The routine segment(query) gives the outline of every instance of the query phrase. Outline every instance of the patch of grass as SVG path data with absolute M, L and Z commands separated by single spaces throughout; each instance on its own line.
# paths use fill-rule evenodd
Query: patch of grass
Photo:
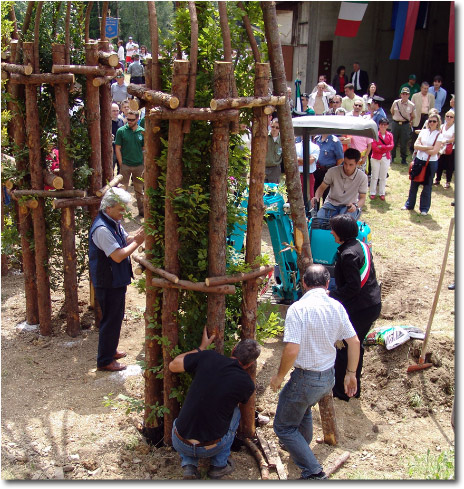
M 140 442 L 140 437 L 136 435 L 133 435 L 127 438 L 125 446 L 126 450 L 134 451 L 136 449 Z
M 422 403 L 422 399 L 420 395 L 417 393 L 410 393 L 409 396 L 409 404 L 412 408 L 421 407 Z
M 436 455 L 431 453 L 430 449 L 428 449 L 427 453 L 415 456 L 414 459 L 409 462 L 409 475 L 412 479 L 431 480 L 454 480 L 455 476 L 455 454 L 454 449 L 445 450 Z

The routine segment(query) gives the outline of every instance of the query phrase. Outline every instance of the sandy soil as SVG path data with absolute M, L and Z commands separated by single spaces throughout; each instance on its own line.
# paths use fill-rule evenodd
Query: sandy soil
M 149 446 L 136 427 L 142 420 L 138 413 L 126 414 L 123 406 L 104 407 L 104 396 L 115 398 L 120 394 L 142 399 L 144 382 L 137 361 L 143 359 L 144 323 L 144 298 L 130 286 L 120 345 L 128 354 L 126 372 L 112 373 L 96 372 L 97 331 L 92 326 L 92 311 L 88 310 L 88 283 L 82 283 L 79 288 L 80 310 L 83 328 L 82 335 L 73 339 L 66 335 L 62 293 L 52 293 L 53 319 L 53 336 L 41 337 L 36 329 L 23 324 L 25 315 L 23 277 L 17 273 L 10 273 L 2 282 L 1 386 L 2 390 L 2 479 L 82 479 L 163 480 L 182 479 L 178 455 L 169 447 L 156 448 Z M 350 458 L 331 478 L 336 479 L 409 479 L 408 467 L 415 456 L 425 455 L 428 449 L 435 455 L 454 446 L 455 437 L 450 422 L 454 393 L 454 335 L 449 333 L 454 318 L 452 293 L 444 285 L 442 293 L 445 309 L 441 311 L 448 326 L 445 331 L 434 332 L 428 343 L 433 367 L 414 373 L 406 373 L 408 365 L 416 363 L 421 347 L 421 341 L 413 340 L 389 352 L 381 345 L 368 347 L 365 355 L 362 396 L 347 403 L 334 399 L 340 438 L 336 446 L 315 443 L 322 435 L 318 409 L 314 408 L 315 430 L 312 446 L 317 457 L 326 469 L 345 451 L 350 451 Z M 383 281 L 384 310 L 377 325 L 386 325 L 394 316 L 425 330 L 427 313 L 434 294 L 433 286 L 420 288 L 413 297 L 407 297 L 394 285 L 400 283 L 421 283 L 421 269 L 410 266 L 393 275 L 384 272 L 385 264 L 379 259 L 375 265 Z M 257 386 L 257 409 L 271 421 L 259 428 L 264 437 L 277 443 L 272 427 L 278 396 L 268 388 L 270 377 L 277 371 L 282 347 L 282 338 L 266 340 L 258 363 Z M 237 468 L 227 479 L 238 480 L 259 480 L 260 473 L 257 463 L 244 446 L 232 454 Z M 280 447 L 278 451 L 290 479 L 299 478 L 299 470 Z M 278 479 L 277 471 L 270 469 L 270 479 Z M 207 469 L 207 463 L 202 465 L 203 474 Z M 265 246 L 269 242 L 264 232 Z

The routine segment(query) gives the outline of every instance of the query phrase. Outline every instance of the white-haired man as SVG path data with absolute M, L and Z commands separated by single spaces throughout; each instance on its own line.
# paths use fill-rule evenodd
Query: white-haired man
M 133 275 L 129 256 L 142 244 L 145 238 L 142 226 L 130 237 L 121 225 L 121 221 L 131 198 L 128 192 L 119 188 L 111 188 L 101 199 L 100 210 L 89 231 L 89 263 L 91 280 L 95 290 L 95 294 L 102 311 L 102 317 L 99 329 L 99 338 L 97 362 L 97 370 L 110 371 L 125 370 L 126 366 L 117 362 L 118 359 L 125 357 L 126 353 L 117 350 L 121 327 L 125 311 L 125 296 L 127 287 L 130 283 Z

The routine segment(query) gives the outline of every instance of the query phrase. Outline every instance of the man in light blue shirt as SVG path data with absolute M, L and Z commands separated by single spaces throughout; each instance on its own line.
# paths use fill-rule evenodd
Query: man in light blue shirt
M 446 100 L 447 92 L 442 86 L 442 77 L 438 75 L 433 78 L 433 87 L 429 87 L 429 92 L 433 94 L 435 98 L 435 108 L 441 113 Z

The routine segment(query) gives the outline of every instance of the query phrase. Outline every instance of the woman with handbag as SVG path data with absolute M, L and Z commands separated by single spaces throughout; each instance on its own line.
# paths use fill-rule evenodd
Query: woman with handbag
M 372 156 L 370 160 L 371 170 L 370 195 L 371 200 L 375 199 L 377 191 L 377 184 L 379 184 L 379 194 L 381 200 L 385 200 L 385 194 L 387 174 L 391 163 L 391 151 L 394 145 L 393 137 L 392 133 L 387 130 L 389 122 L 386 118 L 381 118 L 379 124 L 378 141 L 373 140 L 372 147 Z
M 441 153 L 438 164 L 438 168 L 435 182 L 433 183 L 440 186 L 440 182 L 443 171 L 446 171 L 446 182 L 444 186 L 445 190 L 449 188 L 454 170 L 454 160 L 455 126 L 454 124 L 455 120 L 455 111 L 449 110 L 445 115 L 445 123 L 442 127 L 441 133 L 444 139 L 442 148 L 440 152 Z
M 429 117 L 426 128 L 421 131 L 414 145 L 414 149 L 417 150 L 417 155 L 410 168 L 410 177 L 411 181 L 408 199 L 401 210 L 414 210 L 419 185 L 423 185 L 423 189 L 421 193 L 419 206 L 420 214 L 424 216 L 428 214 L 431 204 L 431 198 L 433 179 L 438 167 L 438 154 L 441 148 L 443 138 L 440 132 L 441 121 L 440 116 L 437 114 Z

